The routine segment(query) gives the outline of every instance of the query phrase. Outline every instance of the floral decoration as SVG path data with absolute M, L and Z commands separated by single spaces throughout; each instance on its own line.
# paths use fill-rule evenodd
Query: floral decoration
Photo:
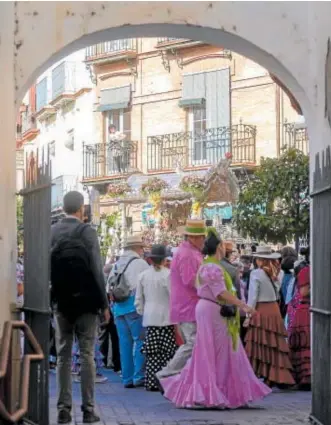
M 183 238 L 183 236 L 176 230 L 171 230 L 163 228 L 160 229 L 157 242 L 156 242 L 155 229 L 150 229 L 150 228 L 143 231 L 143 238 L 145 243 L 147 247 L 149 247 L 154 244 L 158 243 L 173 247 L 177 247 L 181 242 Z
M 141 189 L 141 193 L 146 196 L 148 196 L 149 200 L 153 207 L 152 213 L 155 219 L 159 217 L 159 213 L 161 202 L 161 194 L 162 190 L 167 189 L 169 186 L 165 181 L 159 178 L 155 177 L 154 178 L 150 178 L 147 182 L 142 185 Z
M 127 182 L 121 182 L 117 183 L 109 184 L 108 187 L 107 197 L 114 198 L 119 198 L 124 197 L 124 196 L 132 191 L 131 187 L 129 186 Z
M 225 155 L 225 157 L 227 160 L 231 160 L 233 157 L 232 153 L 231 152 L 227 152 Z
M 183 178 L 180 183 L 180 189 L 184 191 L 185 192 L 192 194 L 193 197 L 199 200 L 203 198 L 204 192 L 206 187 L 205 178 L 197 175 L 190 175 L 183 177 Z
M 156 195 L 160 195 L 161 191 L 169 187 L 168 183 L 161 179 L 156 177 L 155 177 L 148 179 L 148 181 L 142 185 L 141 190 L 142 194 L 146 196 Z

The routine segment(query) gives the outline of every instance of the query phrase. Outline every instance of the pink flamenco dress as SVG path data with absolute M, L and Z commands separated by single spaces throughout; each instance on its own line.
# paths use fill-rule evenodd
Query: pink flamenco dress
M 164 396 L 179 408 L 194 408 L 201 407 L 208 408 L 233 409 L 241 407 L 258 400 L 271 393 L 271 389 L 262 383 L 255 375 L 239 337 L 239 325 L 235 332 L 227 321 L 232 319 L 223 318 L 220 314 L 220 306 L 216 304 L 217 298 L 223 291 L 227 290 L 228 283 L 224 279 L 224 275 L 220 266 L 211 262 L 200 267 L 199 276 L 198 295 L 200 299 L 196 307 L 197 334 L 192 356 L 180 374 L 161 379 L 161 384 L 164 390 Z

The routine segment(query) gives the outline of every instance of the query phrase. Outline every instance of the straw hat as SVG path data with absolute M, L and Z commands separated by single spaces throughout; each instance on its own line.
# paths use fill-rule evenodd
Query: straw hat
M 273 253 L 272 250 L 271 246 L 257 246 L 256 251 L 256 252 L 252 254 L 252 256 L 258 258 L 273 259 L 277 259 L 281 258 L 281 254 L 279 253 Z
M 184 235 L 193 236 L 205 236 L 206 232 L 206 227 L 205 222 L 204 220 L 192 219 L 187 219 L 186 224 L 185 226 L 180 228 L 178 231 Z
M 135 247 L 142 247 L 145 245 L 141 235 L 131 235 L 127 237 L 124 246 L 124 248 Z

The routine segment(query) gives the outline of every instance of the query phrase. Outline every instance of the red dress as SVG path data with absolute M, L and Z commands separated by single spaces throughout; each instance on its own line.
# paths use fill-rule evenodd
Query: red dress
M 300 385 L 307 386 L 311 385 L 311 353 L 310 330 L 310 300 L 309 296 L 303 297 L 300 293 L 300 289 L 308 285 L 310 290 L 310 266 L 306 265 L 299 273 L 297 277 L 297 285 L 294 296 L 288 307 L 289 324 L 288 329 L 288 337 L 290 352 L 290 358 L 293 368 L 293 372 L 296 383 Z

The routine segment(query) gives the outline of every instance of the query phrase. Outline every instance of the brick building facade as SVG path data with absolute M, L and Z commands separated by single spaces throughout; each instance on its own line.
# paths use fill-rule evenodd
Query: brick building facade
M 180 169 L 186 172 L 202 171 L 217 163 L 228 152 L 232 152 L 232 166 L 238 177 L 247 175 L 259 164 L 260 158 L 277 156 L 285 146 L 294 145 L 307 151 L 307 134 L 302 118 L 292 106 L 293 101 L 274 81 L 267 71 L 249 59 L 224 49 L 199 42 L 169 38 L 144 38 L 111 41 L 86 48 L 86 62 L 95 84 L 95 103 L 94 108 L 95 130 L 95 145 L 85 146 L 83 175 L 85 183 L 96 187 L 101 193 L 105 193 L 110 182 L 128 178 L 134 174 L 133 184 L 136 190 L 149 174 L 173 181 L 171 175 Z M 112 123 L 118 131 L 125 134 L 125 152 L 115 154 L 109 139 L 108 128 Z M 139 231 L 141 226 L 140 207 L 133 206 L 135 230 Z M 113 201 L 101 201 L 101 211 L 113 211 Z M 119 167 L 118 160 L 120 155 L 125 164 Z

